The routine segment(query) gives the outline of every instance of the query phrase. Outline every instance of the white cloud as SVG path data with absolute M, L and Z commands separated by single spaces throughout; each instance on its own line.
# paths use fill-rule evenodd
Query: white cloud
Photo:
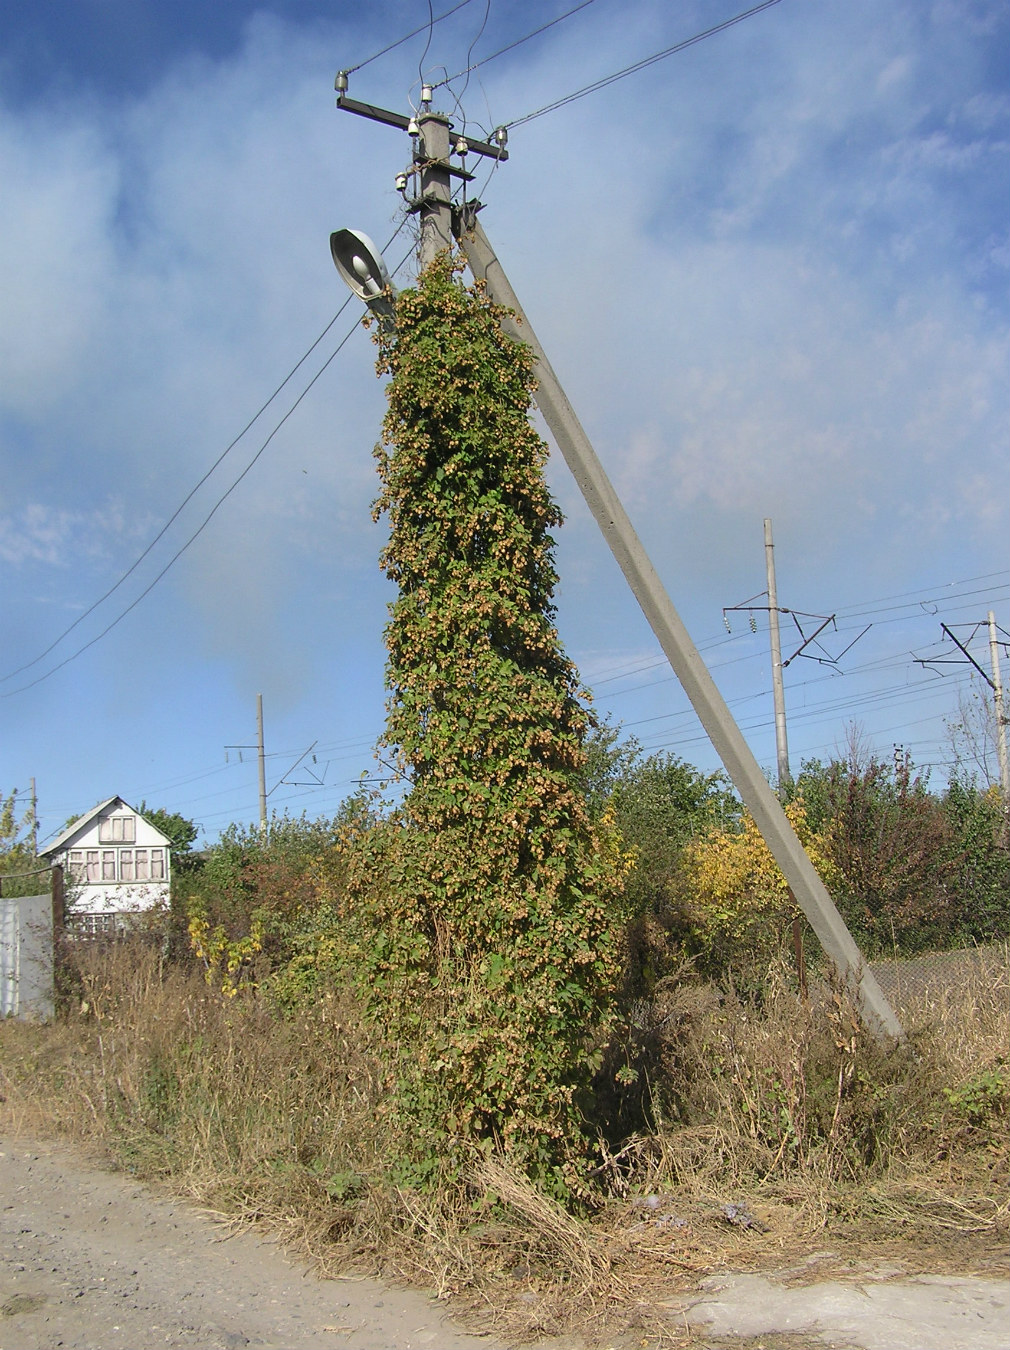
M 77 567 L 86 562 L 106 564 L 111 568 L 118 568 L 124 550 L 137 550 L 145 535 L 154 533 L 156 528 L 149 515 L 132 512 L 122 500 L 113 500 L 91 507 L 88 511 L 74 510 L 38 502 L 27 503 L 18 515 L 0 516 L 0 558 L 17 567 L 37 563 L 64 570 Z
M 782 7 L 597 95 L 513 131 L 509 158 L 487 186 L 484 224 L 571 398 L 658 563 L 716 628 L 721 605 L 759 588 L 761 516 L 768 514 L 811 588 L 845 584 L 853 598 L 914 585 L 923 574 L 967 575 L 1004 556 L 1005 472 L 1006 225 L 992 181 L 1004 159 L 1007 97 L 988 80 L 964 21 L 987 22 L 989 7 L 860 2 L 852 5 Z M 392 179 L 410 151 L 401 133 L 333 110 L 332 73 L 375 46 L 260 16 L 233 57 L 170 65 L 139 99 L 49 102 L 39 111 L 2 114 L 0 232 L 0 467 L 5 495 L 0 554 L 79 613 L 129 564 L 345 300 L 327 253 L 330 229 L 353 225 L 384 244 L 399 209 Z M 223 701 L 265 687 L 274 706 L 381 686 L 378 641 L 389 591 L 375 563 L 384 531 L 368 517 L 383 400 L 369 341 L 358 332 L 142 612 L 69 672 L 104 671 L 103 698 L 144 677 L 171 699 L 198 701 L 215 681 Z M 475 77 L 464 99 L 469 116 L 503 122 L 706 25 L 712 6 L 637 2 L 616 21 L 614 6 L 596 6 Z M 591 676 L 648 643 L 567 474 L 555 464 L 550 474 L 570 518 L 561 540 L 565 624 Z M 318 366 L 311 362 L 190 505 L 137 581 L 137 589 L 196 528 Z M 421 45 L 353 75 L 355 97 L 402 109 Z M 50 639 L 25 600 L 17 644 L 31 656 Z M 356 319 L 349 309 L 317 353 L 319 364 Z M 177 664 L 192 672 L 184 694 L 174 690 Z M 460 69 L 472 31 L 456 31 Z
M 0 111 L 0 177 L 5 185 L 0 206 L 0 290 L 4 297 L 4 322 L 0 329 L 0 404 L 20 416 L 42 415 L 76 385 L 86 368 L 88 352 L 102 335 L 106 304 L 115 262 L 110 232 L 118 187 L 118 167 L 94 126 L 41 114 L 19 119 Z

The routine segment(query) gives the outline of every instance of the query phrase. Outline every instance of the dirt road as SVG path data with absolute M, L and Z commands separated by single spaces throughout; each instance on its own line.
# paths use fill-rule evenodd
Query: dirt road
M 124 1176 L 102 1172 L 61 1147 L 0 1141 L 0 1350 L 236 1350 L 248 1346 L 260 1350 L 411 1350 L 504 1350 L 494 1339 L 472 1337 L 455 1329 L 438 1308 L 420 1294 L 391 1289 L 371 1281 L 320 1281 L 284 1256 L 277 1247 L 249 1232 L 232 1234 L 202 1214 L 153 1192 Z
M 242 1350 L 422 1350 L 506 1350 L 503 1341 L 463 1333 L 425 1296 L 364 1280 L 320 1280 L 253 1232 L 233 1233 L 207 1217 L 120 1174 L 111 1174 L 61 1145 L 0 1139 L 0 1350 Z M 662 1304 L 675 1343 L 708 1347 L 779 1350 L 1006 1350 L 1010 1295 L 1006 1279 L 925 1276 L 893 1278 L 893 1273 L 869 1266 L 844 1280 L 827 1277 L 795 1285 L 788 1270 L 774 1276 L 725 1272 Z M 563 1350 L 557 1341 L 538 1350 Z

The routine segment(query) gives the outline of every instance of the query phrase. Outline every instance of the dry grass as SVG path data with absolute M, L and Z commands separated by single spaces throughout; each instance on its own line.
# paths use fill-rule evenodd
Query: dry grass
M 439 1189 L 419 1193 L 389 1181 L 398 1142 L 383 1108 L 386 1082 L 379 1055 L 348 997 L 334 993 L 297 1019 L 280 1019 L 257 1001 L 217 997 L 198 977 L 165 965 L 152 946 L 128 944 L 82 952 L 73 1007 L 53 1026 L 0 1023 L 0 1125 L 8 1134 L 47 1135 L 100 1144 L 136 1175 L 159 1182 L 238 1223 L 264 1223 L 327 1270 L 371 1272 L 427 1285 L 475 1320 L 525 1338 L 579 1329 L 589 1338 L 668 1335 L 677 1292 L 714 1268 L 784 1267 L 825 1248 L 840 1267 L 853 1256 L 887 1255 L 911 1269 L 985 1269 L 1005 1244 L 1010 993 L 1005 950 L 968 964 L 956 988 L 933 984 L 908 991 L 901 1011 L 911 1035 L 907 1048 L 887 1053 L 864 1037 L 844 1000 L 826 991 L 811 1007 L 801 1002 L 782 972 L 772 972 L 759 1004 L 686 979 L 666 984 L 638 1020 L 657 1123 L 603 1157 L 601 1206 L 592 1216 L 576 1217 L 537 1191 L 501 1157 L 480 1155 Z

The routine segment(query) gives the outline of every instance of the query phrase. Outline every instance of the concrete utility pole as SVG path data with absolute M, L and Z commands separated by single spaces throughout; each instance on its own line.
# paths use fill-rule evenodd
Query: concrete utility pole
M 449 119 L 441 114 L 425 110 L 417 120 L 419 129 L 419 142 L 418 147 L 421 186 L 419 214 L 421 231 L 420 262 L 422 270 L 428 267 L 439 253 L 452 246 L 449 147 Z M 422 101 L 426 92 L 429 98 L 426 107 L 430 105 L 431 91 L 427 86 L 422 89 Z
M 257 693 L 257 732 L 260 832 L 262 838 L 266 839 L 268 826 L 267 817 L 267 800 L 265 766 L 265 756 L 262 695 Z
M 903 1030 L 791 826 L 667 594 L 597 456 L 560 385 L 472 208 L 456 217 L 455 230 L 474 276 L 486 282 L 489 297 L 514 312 L 522 326 L 506 321 L 514 337 L 528 344 L 535 354 L 538 387 L 534 397 L 620 567 L 729 774 L 824 949 L 857 1002 L 864 1022 L 876 1035 L 903 1038 Z
M 33 857 L 37 858 L 38 854 L 38 834 L 37 803 L 36 781 L 34 777 L 30 777 L 30 783 L 31 827 L 32 849 Z
M 1005 810 L 1010 815 L 1010 770 L 1007 756 L 1005 704 L 1000 673 L 998 632 L 994 612 L 989 610 L 987 617 L 990 653 L 991 676 L 972 654 L 965 642 L 961 641 L 946 623 L 941 623 L 941 630 L 955 645 L 973 668 L 979 673 L 994 693 L 998 759 L 1000 772 L 1001 791 Z M 917 663 L 924 666 L 958 663 L 956 658 L 933 657 L 929 658 L 916 658 Z M 966 642 L 971 642 L 983 624 L 976 622 Z M 970 625 L 963 624 L 957 626 L 966 627 Z
M 410 212 L 419 215 L 421 230 L 419 261 L 423 271 L 440 252 L 452 246 L 451 183 L 454 178 L 465 184 L 473 180 L 473 174 L 450 163 L 453 153 L 463 159 L 470 153 L 503 162 L 508 160 L 506 128 L 495 129 L 493 143 L 456 136 L 449 116 L 432 110 L 433 86 L 422 83 L 419 112 L 410 117 L 352 99 L 348 95 L 349 72 L 339 71 L 335 81 L 338 108 L 405 131 L 410 135 L 413 147 L 411 168 L 397 175 L 396 182 Z M 407 194 L 412 177 L 417 183 L 419 191 L 412 197 Z
M 1001 679 L 999 657 L 999 645 L 997 639 L 997 629 L 994 612 L 988 611 L 988 624 L 992 678 L 992 686 L 994 691 L 998 754 L 1004 811 L 1010 814 L 1010 767 L 1008 767 L 1008 758 L 1006 734 L 1006 721 L 1003 690 Z
M 764 531 L 771 652 L 777 760 L 777 779 L 779 795 L 781 800 L 787 790 L 790 778 L 782 660 L 778 605 L 771 519 L 764 518 Z
M 448 152 L 463 156 L 470 151 L 499 160 L 507 159 L 505 127 L 495 129 L 494 144 L 460 139 L 453 144 L 451 122 L 430 112 L 431 87 L 422 87 L 422 110 L 416 120 L 347 98 L 348 72 L 340 71 L 336 79 L 337 107 L 406 130 L 414 142 L 413 169 L 397 176 L 397 184 L 411 211 L 422 214 L 421 265 L 443 247 L 445 213 L 451 211 L 451 231 L 460 242 L 474 277 L 486 283 L 489 296 L 518 315 L 523 327 L 505 323 L 517 340 L 528 343 L 536 358 L 539 384 L 535 398 L 601 530 L 725 766 L 824 949 L 857 1002 L 865 1024 L 876 1035 L 903 1038 L 903 1030 L 795 834 L 666 593 L 542 349 L 477 219 L 477 204 L 451 209 L 443 184 L 453 176 L 469 182 L 473 175 L 448 164 Z M 421 174 L 421 192 L 413 201 L 406 196 L 411 174 Z M 331 237 L 331 248 L 341 274 L 347 278 Z

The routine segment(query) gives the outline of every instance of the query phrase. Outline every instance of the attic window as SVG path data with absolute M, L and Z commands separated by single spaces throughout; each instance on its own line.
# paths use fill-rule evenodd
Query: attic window
M 132 816 L 111 816 L 100 821 L 99 828 L 99 843 L 134 843 L 136 836 L 136 817 Z

